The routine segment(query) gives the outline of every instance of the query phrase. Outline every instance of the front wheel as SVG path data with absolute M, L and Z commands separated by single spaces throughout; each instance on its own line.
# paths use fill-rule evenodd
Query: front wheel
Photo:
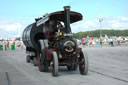
M 80 53 L 79 62 L 80 62 L 79 66 L 80 74 L 82 75 L 86 75 L 88 72 L 88 57 L 87 53 L 80 52 L 82 53 Z
M 58 60 L 57 53 L 56 52 L 52 52 L 52 60 L 50 64 L 51 64 L 51 71 L 53 76 L 57 76 L 58 74 Z

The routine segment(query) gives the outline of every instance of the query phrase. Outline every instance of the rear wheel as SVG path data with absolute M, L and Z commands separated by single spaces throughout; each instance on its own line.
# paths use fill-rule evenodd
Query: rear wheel
M 44 64 L 42 62 L 41 56 L 41 52 L 39 48 L 38 50 L 38 59 L 37 57 L 38 63 L 38 67 L 40 72 L 44 72 Z
M 80 74 L 85 75 L 88 73 L 88 57 L 87 53 L 80 52 L 82 53 L 80 53 L 79 62 L 80 62 L 79 66 Z
M 53 76 L 57 76 L 58 74 L 58 60 L 57 53 L 56 52 L 52 52 L 52 60 L 50 64 L 51 64 L 51 68 L 52 74 Z
M 33 61 L 34 66 L 37 66 L 38 62 L 37 64 L 37 58 L 35 57 L 34 56 Z
M 37 59 L 38 63 L 38 67 L 40 72 L 47 72 L 48 70 L 48 65 L 49 67 L 48 62 L 46 59 L 45 54 L 45 50 L 43 40 L 40 40 L 39 44 L 38 45 L 38 53 L 37 51 L 38 55 Z
M 26 58 L 26 62 L 29 63 L 30 63 L 31 59 L 29 55 L 27 55 Z

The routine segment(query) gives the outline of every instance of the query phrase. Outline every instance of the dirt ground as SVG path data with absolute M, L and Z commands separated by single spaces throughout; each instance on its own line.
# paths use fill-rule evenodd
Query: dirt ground
M 57 77 L 52 77 L 51 72 L 45 72 L 47 73 L 41 72 L 39 72 L 37 67 L 34 67 L 32 63 L 26 63 L 26 55 L 25 50 L 18 48 L 15 50 L 0 51 L 0 85 L 9 85 L 8 82 L 11 85 L 128 85 L 128 45 L 123 45 L 119 46 L 113 47 L 108 46 L 98 47 L 82 47 L 84 52 L 87 52 L 89 60 L 89 70 L 88 75 L 82 76 L 84 75 L 80 75 L 79 70 L 78 68 L 77 71 L 69 71 L 65 68 L 67 67 L 60 67 L 59 70 L 59 76 Z

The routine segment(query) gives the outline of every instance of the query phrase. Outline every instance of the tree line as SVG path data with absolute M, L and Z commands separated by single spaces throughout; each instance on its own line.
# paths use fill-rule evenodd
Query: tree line
M 128 29 L 126 30 L 96 30 L 92 31 L 80 32 L 74 34 L 73 37 L 74 38 L 81 39 L 88 36 L 91 37 L 100 37 L 100 33 L 101 34 L 103 38 L 106 34 L 108 37 L 113 36 L 118 36 L 116 37 L 123 36 L 128 36 Z

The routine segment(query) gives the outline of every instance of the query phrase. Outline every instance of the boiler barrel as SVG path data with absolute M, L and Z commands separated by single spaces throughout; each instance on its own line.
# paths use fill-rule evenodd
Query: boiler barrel
M 42 25 L 38 27 L 37 28 L 36 23 L 32 23 L 34 24 L 31 24 L 24 29 L 22 36 L 23 43 L 24 43 L 26 47 L 32 48 L 36 49 L 37 48 L 37 44 L 39 39 L 43 39 L 43 25 Z

